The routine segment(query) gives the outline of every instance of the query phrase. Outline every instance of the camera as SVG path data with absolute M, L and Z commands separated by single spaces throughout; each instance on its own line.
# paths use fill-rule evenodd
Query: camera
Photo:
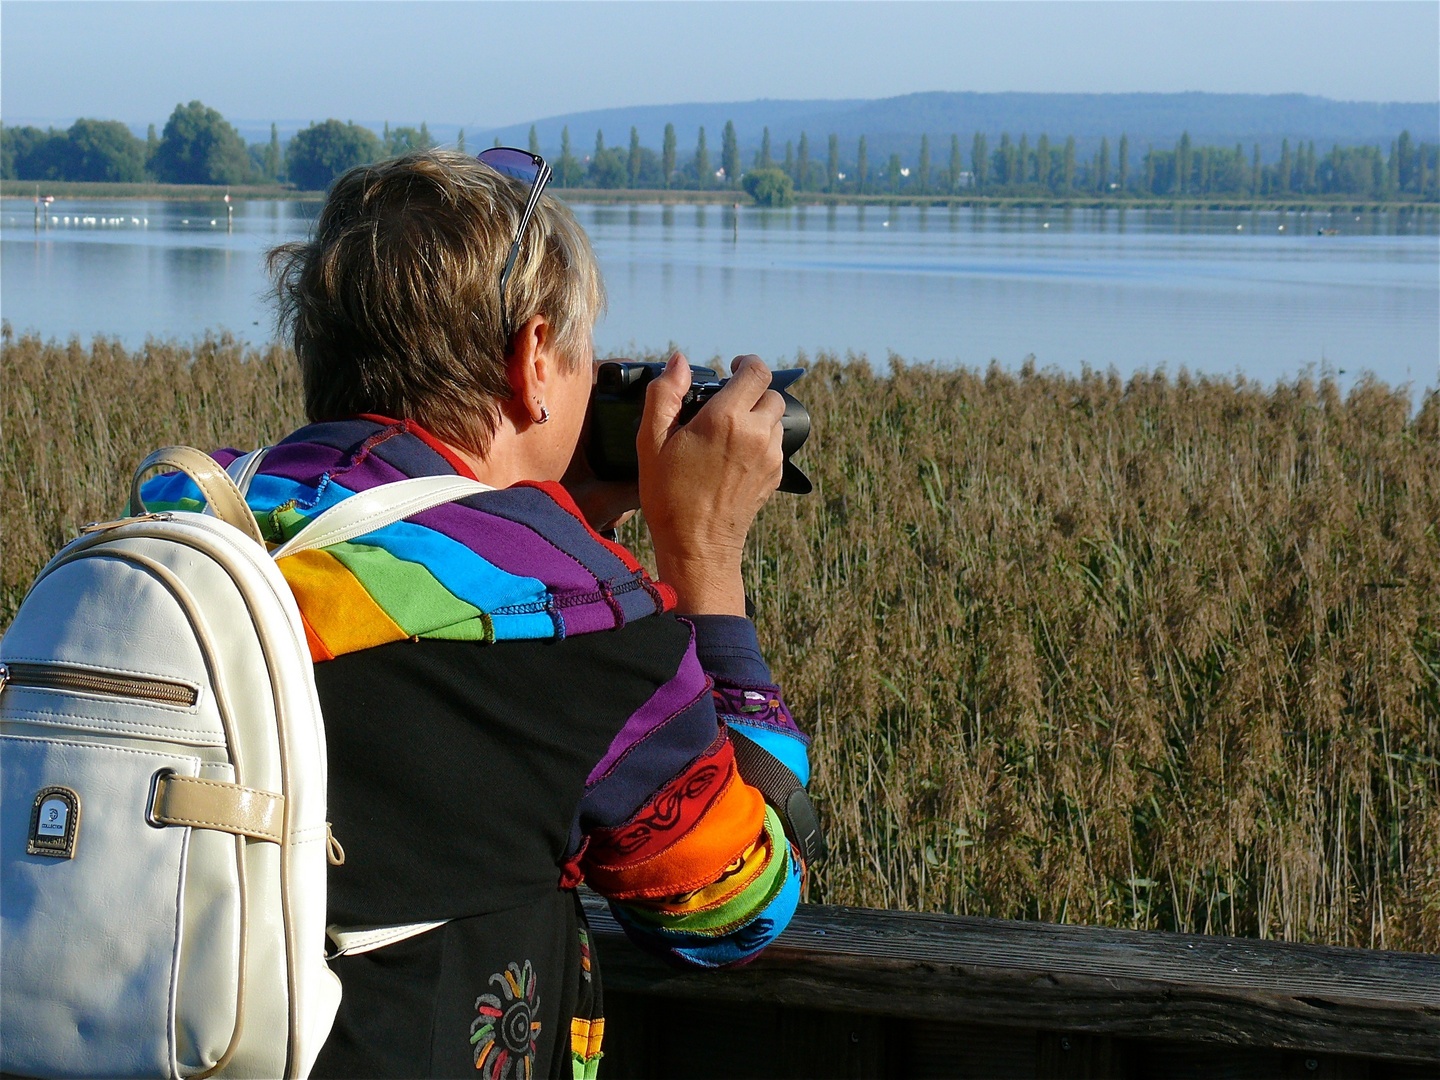
M 589 435 L 586 448 L 588 461 L 595 475 L 602 480 L 634 480 L 639 475 L 636 442 L 648 383 L 665 371 L 665 363 L 614 361 L 600 364 L 592 393 Z M 782 443 L 784 467 L 778 490 L 803 495 L 814 490 L 810 481 L 790 459 L 809 437 L 811 423 L 808 409 L 785 390 L 806 373 L 802 368 L 773 371 L 770 388 L 780 393 L 785 404 Z M 680 424 L 688 423 L 727 381 L 710 368 L 691 365 L 691 387 L 685 395 L 679 417 Z

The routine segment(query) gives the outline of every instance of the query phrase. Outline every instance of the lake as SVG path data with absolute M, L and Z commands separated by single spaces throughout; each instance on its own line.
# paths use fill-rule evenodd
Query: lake
M 792 361 L 798 351 L 864 354 L 881 366 L 889 355 L 953 365 L 1015 367 L 1032 354 L 1041 367 L 1153 368 L 1246 376 L 1267 382 L 1309 369 L 1334 371 L 1346 386 L 1365 371 L 1420 391 L 1440 385 L 1440 215 L 1413 213 L 1300 213 L 1144 210 L 1010 210 L 904 206 L 760 208 L 641 205 L 576 205 L 605 271 L 610 307 L 595 336 L 602 355 L 679 345 L 696 361 L 750 351 L 775 362 Z M 57 200 L 38 232 L 31 201 L 9 197 L 0 210 L 0 313 L 17 331 L 62 338 L 103 333 L 135 346 L 150 336 L 187 340 L 215 328 L 261 343 L 274 334 L 262 257 L 269 246 L 306 234 L 319 204 L 294 201 L 238 201 L 229 232 L 223 202 Z

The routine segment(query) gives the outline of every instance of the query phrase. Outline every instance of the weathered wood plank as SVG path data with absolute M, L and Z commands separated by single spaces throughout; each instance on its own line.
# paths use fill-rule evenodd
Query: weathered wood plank
M 616 990 L 672 997 L 757 1002 L 945 1022 L 1318 1051 L 1400 1061 L 1440 1062 L 1440 957 L 1284 943 L 805 905 L 788 930 L 758 961 L 723 973 L 678 971 L 630 947 L 600 899 L 586 899 L 607 985 Z

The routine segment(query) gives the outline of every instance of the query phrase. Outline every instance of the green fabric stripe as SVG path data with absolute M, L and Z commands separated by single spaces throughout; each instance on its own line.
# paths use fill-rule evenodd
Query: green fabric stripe
M 778 813 L 767 804 L 765 829 L 769 835 L 772 854 L 768 864 L 751 884 L 734 897 L 716 908 L 681 914 L 664 912 L 626 905 L 627 913 L 640 922 L 675 931 L 720 936 L 764 908 L 784 884 L 788 867 L 788 845 Z
M 377 604 L 408 635 L 427 635 L 471 621 L 475 621 L 480 639 L 485 636 L 481 610 L 453 595 L 421 564 L 400 559 L 381 548 L 348 542 L 327 546 L 324 550 L 335 558 L 351 573 Z

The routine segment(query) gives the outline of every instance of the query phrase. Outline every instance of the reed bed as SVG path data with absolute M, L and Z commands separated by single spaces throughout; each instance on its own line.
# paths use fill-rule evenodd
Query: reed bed
M 1343 397 L 1332 382 L 1303 379 L 1269 388 L 1242 381 L 1148 375 L 944 370 L 894 361 L 883 375 L 861 360 L 818 356 L 798 389 L 816 419 L 803 459 L 816 494 L 772 499 L 752 535 L 747 581 L 772 663 L 802 724 L 814 733 L 812 786 L 829 828 L 833 856 L 811 876 L 811 899 L 870 906 L 1440 952 L 1440 395 L 1430 394 L 1412 417 L 1408 393 L 1365 381 Z M 300 422 L 298 379 L 289 353 L 212 337 L 191 347 L 154 343 L 131 353 L 108 341 L 60 344 L 4 339 L 3 580 L 0 625 L 7 625 L 32 574 L 81 523 L 115 513 L 134 464 L 151 448 L 169 442 L 247 447 L 279 437 Z M 644 526 L 634 523 L 627 537 L 644 552 Z

